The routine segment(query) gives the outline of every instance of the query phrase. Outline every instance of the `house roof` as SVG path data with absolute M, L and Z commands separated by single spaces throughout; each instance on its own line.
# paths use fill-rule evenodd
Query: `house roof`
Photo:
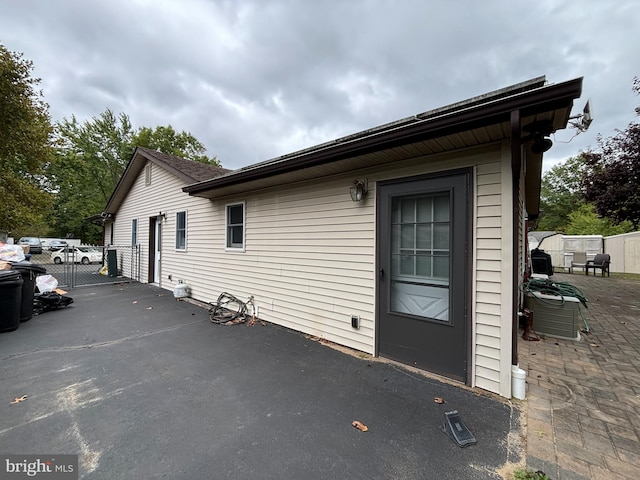
M 581 95 L 582 78 L 556 84 L 547 84 L 544 76 L 530 80 L 463 101 L 422 113 L 315 146 L 232 171 L 217 177 L 185 186 L 182 190 L 192 195 L 211 199 L 275 186 L 394 162 L 413 157 L 432 154 L 501 141 L 512 137 L 511 112 L 519 112 L 521 130 L 520 135 L 526 141 L 531 135 L 531 126 L 545 124 L 549 134 L 566 127 L 574 100 Z M 525 149 L 527 165 L 527 204 L 537 213 L 542 156 Z
M 216 177 L 231 171 L 220 167 L 179 157 L 143 147 L 137 147 L 125 169 L 104 210 L 102 217 L 109 214 L 114 215 L 117 211 L 135 181 L 142 171 L 147 162 L 156 164 L 187 184 L 191 184 Z

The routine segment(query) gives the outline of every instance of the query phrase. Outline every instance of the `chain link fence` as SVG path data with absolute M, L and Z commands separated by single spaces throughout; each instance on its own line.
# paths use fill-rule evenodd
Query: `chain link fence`
M 70 246 L 64 249 L 44 250 L 42 254 L 33 254 L 31 258 L 32 262 L 43 266 L 47 270 L 47 274 L 54 276 L 58 281 L 58 285 L 63 288 L 71 288 L 101 284 L 140 281 L 140 245 L 129 246 Z

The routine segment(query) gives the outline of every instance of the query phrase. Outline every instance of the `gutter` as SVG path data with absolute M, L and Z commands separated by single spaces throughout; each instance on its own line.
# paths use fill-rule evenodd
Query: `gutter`
M 488 102 L 424 118 L 417 116 L 405 123 L 381 131 L 373 129 L 324 144 L 229 173 L 220 177 L 186 186 L 183 191 L 192 195 L 223 186 L 228 186 L 324 164 L 373 152 L 385 148 L 390 148 L 412 142 L 424 140 L 509 120 L 512 111 L 520 110 L 522 117 L 565 106 L 581 95 L 582 77 L 555 85 L 545 86 Z

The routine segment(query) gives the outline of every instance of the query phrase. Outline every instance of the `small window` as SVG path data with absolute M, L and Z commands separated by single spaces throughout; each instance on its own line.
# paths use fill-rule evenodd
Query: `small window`
M 244 203 L 226 205 L 226 247 L 234 249 L 244 249 Z
M 150 163 L 145 166 L 145 185 L 147 185 L 147 186 L 151 184 L 152 164 Z
M 186 250 L 186 211 L 176 212 L 176 249 L 181 250 Z
M 132 219 L 132 234 L 131 241 L 133 246 L 137 245 L 137 231 L 138 223 L 137 219 Z

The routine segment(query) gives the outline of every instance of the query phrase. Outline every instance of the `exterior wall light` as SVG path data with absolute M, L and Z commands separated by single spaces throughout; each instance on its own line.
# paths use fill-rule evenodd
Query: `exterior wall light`
M 534 136 L 534 139 L 531 148 L 532 153 L 538 154 L 543 153 L 547 151 L 552 147 L 553 143 L 550 139 L 545 137 L 541 135 Z
M 364 179 L 355 179 L 351 188 L 350 186 L 350 195 L 353 202 L 357 202 L 361 201 L 368 191 L 368 181 L 365 177 Z

